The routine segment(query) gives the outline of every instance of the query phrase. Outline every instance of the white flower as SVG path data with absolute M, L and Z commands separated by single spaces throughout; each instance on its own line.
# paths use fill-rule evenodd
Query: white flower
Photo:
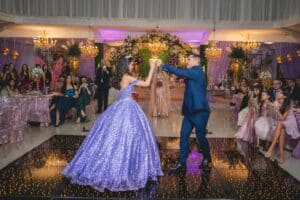
M 43 76 L 44 73 L 42 69 L 40 68 L 34 67 L 32 70 L 32 76 L 38 78 L 42 76 Z
M 272 78 L 272 74 L 268 71 L 262 71 L 259 76 L 260 79 L 271 79 Z

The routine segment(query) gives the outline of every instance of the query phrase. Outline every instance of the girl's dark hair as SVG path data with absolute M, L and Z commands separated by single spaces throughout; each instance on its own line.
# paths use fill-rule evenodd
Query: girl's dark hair
M 3 67 L 2 72 L 4 73 L 9 70 L 8 69 L 9 66 L 10 65 L 7 64 L 3 65 Z
M 9 79 L 8 80 L 6 86 L 8 86 L 10 89 L 15 90 L 17 89 L 17 84 L 15 80 L 11 78 Z M 12 89 L 12 86 L 11 88 L 10 82 L 12 79 L 15 83 Z
M 112 87 L 116 88 L 116 89 L 120 90 L 120 83 L 124 74 L 130 74 L 129 68 L 130 58 L 126 58 L 125 56 L 122 56 L 118 61 L 116 68 L 116 70 L 112 79 Z
M 256 96 L 253 97 L 257 97 L 259 104 L 261 102 L 262 90 L 263 89 L 262 85 L 258 84 L 255 84 L 253 87 L 253 89 L 258 89 L 259 90 L 259 94 Z
M 283 90 L 282 92 L 285 97 L 284 101 L 279 110 L 281 114 L 283 114 L 288 111 L 291 105 L 291 102 L 289 96 L 288 98 L 289 94 L 287 90 Z
M 66 91 L 67 79 L 69 75 L 71 78 L 72 78 L 71 74 L 67 74 L 65 77 L 63 86 L 61 90 L 62 94 L 63 93 Z M 71 84 L 73 88 L 74 90 L 75 88 L 75 86 L 71 80 Z
M 20 77 L 23 78 L 24 73 L 23 66 L 26 66 L 26 71 L 28 78 L 29 76 L 29 68 L 27 64 L 22 64 L 21 68 Z
M 274 102 L 273 101 L 271 97 L 272 97 L 272 92 L 269 90 L 263 89 L 261 93 L 262 95 L 263 92 L 267 94 L 270 98 L 269 99 L 270 102 Z M 260 108 L 259 113 L 263 112 L 262 111 L 262 107 L 264 103 L 262 100 L 260 103 Z

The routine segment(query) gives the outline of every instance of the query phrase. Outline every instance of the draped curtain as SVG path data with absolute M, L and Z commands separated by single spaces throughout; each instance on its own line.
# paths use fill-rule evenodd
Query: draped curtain
M 284 78 L 290 78 L 295 79 L 300 78 L 300 58 L 296 53 L 296 51 L 300 49 L 300 44 L 290 43 L 276 43 L 275 45 L 276 53 L 277 55 L 281 55 L 283 58 L 283 62 L 284 63 L 280 64 L 280 69 L 283 74 Z M 289 53 L 293 55 L 293 57 L 292 61 L 288 62 L 286 56 Z
M 282 55 L 284 60 L 283 62 L 280 66 L 280 69 L 282 73 L 284 78 L 290 78 L 295 79 L 300 78 L 300 58 L 296 53 L 298 48 L 299 50 L 300 48 L 300 44 L 294 43 L 274 43 L 272 48 L 274 48 L 276 53 L 277 54 L 273 56 Z M 226 72 L 229 66 L 230 62 L 230 58 L 228 57 L 228 53 L 226 50 L 226 48 L 231 46 L 232 42 L 231 42 L 222 41 L 218 42 L 217 46 L 222 49 L 222 54 L 220 58 L 216 61 L 212 62 L 208 62 L 208 75 L 209 83 L 214 84 L 219 84 L 226 76 Z M 289 62 L 287 61 L 286 56 L 290 52 L 293 56 L 293 60 Z M 272 72 L 274 72 L 273 69 Z M 274 73 L 273 76 L 275 75 Z
M 221 41 L 217 43 L 217 46 L 222 49 L 222 54 L 220 58 L 216 61 L 210 62 L 212 61 L 208 61 L 208 75 L 209 83 L 212 84 L 217 84 L 221 82 L 225 78 L 228 67 L 230 62 L 230 58 L 228 57 L 228 53 L 226 50 L 226 48 L 231 46 L 232 43 L 231 42 Z
M 178 19 L 201 20 L 211 20 L 215 17 L 216 21 L 234 21 L 257 22 L 268 22 L 276 20 L 280 20 L 299 19 L 300 7 L 300 0 L 0 0 L 0 11 L 19 16 L 37 16 L 46 17 L 51 16 L 55 17 L 60 16 L 68 17 L 105 18 L 112 18 L 127 19 L 131 18 L 142 19 Z
M 30 67 L 36 66 L 34 65 L 37 64 L 41 64 L 47 61 L 45 60 L 39 56 L 35 55 L 35 51 L 31 41 L 31 39 L 25 38 L 0 38 L 0 49 L 2 52 L 2 49 L 6 47 L 10 50 L 8 55 L 6 56 L 1 53 L 0 56 L 0 70 L 2 70 L 4 64 L 13 63 L 14 63 L 18 72 L 19 72 L 22 64 L 26 64 Z M 88 58 L 81 58 L 80 61 L 80 66 L 79 73 L 88 77 L 93 78 L 95 77 L 95 58 L 90 57 Z M 10 53 L 15 50 L 19 52 L 19 56 L 16 60 L 12 59 L 11 55 L 12 54 Z M 48 57 L 48 62 L 49 60 L 51 65 L 52 63 L 52 57 L 50 54 Z M 76 40 L 80 41 L 82 40 L 78 39 Z
M 29 66 L 33 66 L 34 64 L 34 49 L 32 45 L 28 45 L 25 38 L 0 38 L 0 46 L 1 50 L 6 47 L 10 50 L 8 55 L 6 56 L 1 53 L 0 58 L 0 66 L 1 70 L 4 64 L 13 63 L 15 64 L 17 70 L 19 71 L 20 68 L 23 63 L 27 64 Z M 19 56 L 16 60 L 12 59 L 11 54 L 12 50 L 13 52 L 14 50 L 18 52 Z

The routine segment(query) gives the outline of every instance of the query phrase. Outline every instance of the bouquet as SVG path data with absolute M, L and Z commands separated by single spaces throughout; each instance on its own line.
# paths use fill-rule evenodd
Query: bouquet
M 264 79 L 264 80 L 268 79 L 272 79 L 272 74 L 268 71 L 262 71 L 259 76 L 260 79 Z
M 259 77 L 262 81 L 263 85 L 267 88 L 270 88 L 272 85 L 272 74 L 268 71 L 262 71 L 259 76 Z
M 32 76 L 35 78 L 39 78 L 43 76 L 44 74 L 43 70 L 41 69 L 43 68 L 34 67 L 32 70 Z

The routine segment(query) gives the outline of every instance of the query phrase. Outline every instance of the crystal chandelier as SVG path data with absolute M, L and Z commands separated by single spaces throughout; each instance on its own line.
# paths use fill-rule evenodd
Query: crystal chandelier
M 80 42 L 79 46 L 81 53 L 82 56 L 85 57 L 96 57 L 98 55 L 99 51 L 98 47 L 95 45 L 94 41 L 90 39 L 91 37 L 91 25 L 89 25 L 89 37 L 86 42 L 87 43 Z
M 96 57 L 98 55 L 99 51 L 98 47 L 95 45 L 93 40 L 86 40 L 88 41 L 84 44 L 81 43 L 79 47 L 81 52 L 81 55 L 84 57 Z
M 256 50 L 260 48 L 261 44 L 255 41 L 250 40 L 250 36 L 248 33 L 248 38 L 246 42 L 243 42 L 241 46 L 242 46 L 242 47 L 245 51 L 249 51 Z
M 222 52 L 222 49 L 217 47 L 216 42 L 214 39 L 213 42 L 212 40 L 208 48 L 205 49 L 205 54 L 206 58 L 210 61 L 214 61 L 218 60 L 221 56 Z
M 44 31 L 42 37 L 33 38 L 33 43 L 35 48 L 41 49 L 44 50 L 48 50 L 55 46 L 57 41 L 58 40 L 53 40 L 53 39 L 48 37 L 46 31 Z
M 205 57 L 210 61 L 215 61 L 219 59 L 220 58 L 222 53 L 222 49 L 217 47 L 217 44 L 215 40 L 215 22 L 214 20 L 213 35 L 213 40 L 210 42 L 209 47 L 205 49 Z

